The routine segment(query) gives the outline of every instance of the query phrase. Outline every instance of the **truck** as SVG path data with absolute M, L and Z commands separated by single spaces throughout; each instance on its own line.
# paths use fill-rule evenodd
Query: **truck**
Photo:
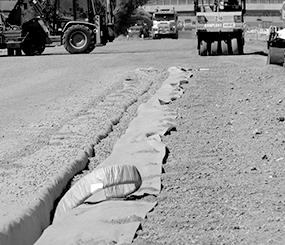
M 90 53 L 97 46 L 104 45 L 109 41 L 114 41 L 114 20 L 113 11 L 115 7 L 115 3 L 110 0 L 17 0 L 13 8 L 7 17 L 0 13 L 0 49 L 6 49 L 9 56 L 22 54 L 22 52 L 27 55 L 38 55 L 42 54 L 47 46 L 63 45 L 68 52 L 72 54 Z
M 246 5 L 245 0 L 194 0 L 194 7 L 196 18 L 196 28 L 197 44 L 198 54 L 202 56 L 216 54 L 243 54 L 244 50 L 244 39 L 245 27 L 244 16 L 246 12 Z
M 172 9 L 166 8 L 168 9 L 156 9 L 156 10 L 153 14 L 153 24 L 151 32 L 154 39 L 164 37 L 171 37 L 175 39 L 178 39 L 178 30 L 177 25 L 178 21 L 178 17 L 177 13 L 174 8 Z

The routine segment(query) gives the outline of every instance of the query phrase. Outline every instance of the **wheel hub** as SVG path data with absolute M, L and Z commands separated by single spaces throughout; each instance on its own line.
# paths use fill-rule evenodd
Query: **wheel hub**
M 70 36 L 70 44 L 73 48 L 78 49 L 79 49 L 85 46 L 87 42 L 87 37 L 85 33 L 81 32 L 78 32 L 78 31 L 74 33 Z

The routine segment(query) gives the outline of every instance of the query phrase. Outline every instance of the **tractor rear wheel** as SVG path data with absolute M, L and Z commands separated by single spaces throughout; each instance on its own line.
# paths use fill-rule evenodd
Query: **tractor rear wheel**
M 239 54 L 238 53 L 238 43 L 236 38 L 234 38 L 231 40 L 232 48 L 232 53 L 235 55 Z
M 22 54 L 22 52 L 20 48 L 16 48 L 18 49 L 15 49 L 16 56 L 21 56 Z
M 63 39 L 63 44 L 65 48 L 69 53 L 73 54 L 90 53 L 95 47 L 95 36 L 91 29 L 86 26 L 82 25 L 74 25 L 67 28 L 68 29 L 64 32 Z

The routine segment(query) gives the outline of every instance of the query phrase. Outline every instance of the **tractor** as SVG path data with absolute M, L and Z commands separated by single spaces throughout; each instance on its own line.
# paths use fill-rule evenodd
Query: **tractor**
M 7 49 L 8 55 L 19 55 L 23 52 L 27 55 L 37 55 L 42 54 L 47 46 L 58 44 L 63 45 L 68 52 L 72 54 L 90 53 L 97 46 L 104 45 L 109 41 L 114 41 L 114 21 L 113 10 L 116 4 L 108 0 L 17 0 L 16 4 L 9 14 L 7 18 L 1 15 L 0 30 L 0 49 Z

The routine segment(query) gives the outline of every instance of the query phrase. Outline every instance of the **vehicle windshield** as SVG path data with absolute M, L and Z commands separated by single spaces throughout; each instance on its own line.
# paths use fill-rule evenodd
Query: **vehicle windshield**
M 159 13 L 155 14 L 153 19 L 159 21 L 167 21 L 174 20 L 175 18 L 174 14 L 166 14 L 162 13 Z
M 196 12 L 224 12 L 237 11 L 241 11 L 242 9 L 242 5 L 241 0 L 196 0 L 195 3 L 195 8 Z

